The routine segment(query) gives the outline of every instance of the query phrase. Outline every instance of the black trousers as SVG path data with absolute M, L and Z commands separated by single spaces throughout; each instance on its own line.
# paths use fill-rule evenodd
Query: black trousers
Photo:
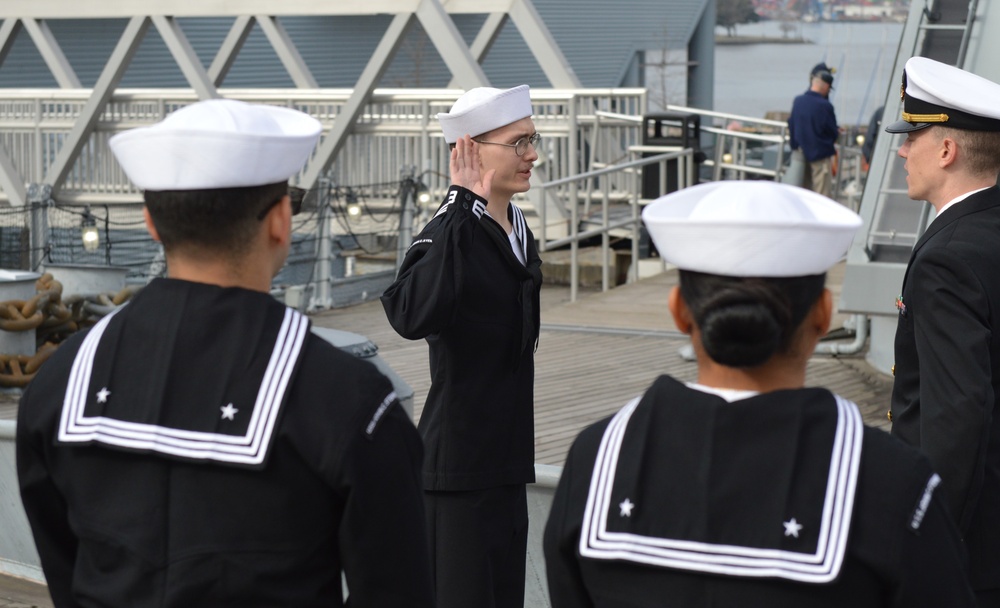
M 1000 589 L 992 589 L 988 590 L 978 590 L 975 592 L 979 608 L 1000 608 Z
M 524 608 L 525 567 L 528 525 L 526 487 L 521 484 L 474 491 L 452 492 L 425 492 L 426 515 L 432 558 L 432 567 L 438 608 Z

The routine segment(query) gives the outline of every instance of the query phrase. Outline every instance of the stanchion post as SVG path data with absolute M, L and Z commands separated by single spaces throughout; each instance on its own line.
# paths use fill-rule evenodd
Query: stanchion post
M 48 208 L 51 203 L 51 186 L 47 184 L 31 183 L 28 189 L 28 201 L 30 209 L 30 225 L 29 229 L 30 255 L 30 270 L 35 270 L 42 264 L 47 251 L 49 234 L 48 219 Z

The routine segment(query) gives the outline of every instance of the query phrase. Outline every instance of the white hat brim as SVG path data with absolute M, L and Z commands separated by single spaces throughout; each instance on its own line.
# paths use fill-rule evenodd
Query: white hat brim
M 272 122 L 272 131 L 250 132 L 203 128 L 186 128 L 165 122 L 124 132 L 112 137 L 109 144 L 117 160 L 133 183 L 142 190 L 190 190 L 256 186 L 286 181 L 302 169 L 315 147 L 321 131 L 320 123 L 302 112 L 276 107 L 254 106 L 255 111 L 264 112 Z
M 531 116 L 533 111 L 530 99 L 529 85 L 520 85 L 506 90 L 483 87 L 472 89 L 465 93 L 455 104 L 450 112 L 437 114 L 447 144 L 453 144 L 459 139 L 467 135 L 475 137 Z
M 641 216 L 662 258 L 682 269 L 725 276 L 748 277 L 789 277 L 821 274 L 843 258 L 862 222 L 859 216 L 833 200 L 805 189 L 771 182 L 737 182 L 729 181 L 697 185 L 661 197 L 646 207 Z

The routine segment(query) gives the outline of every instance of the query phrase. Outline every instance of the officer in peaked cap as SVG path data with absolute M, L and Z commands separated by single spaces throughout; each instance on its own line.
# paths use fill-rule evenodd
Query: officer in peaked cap
M 903 117 L 885 128 L 887 132 L 906 135 L 897 153 L 905 160 L 909 198 L 930 202 L 937 214 L 913 248 L 896 306 L 899 318 L 895 340 L 895 374 L 890 413 L 893 434 L 925 452 L 943 480 L 941 491 L 969 550 L 972 583 L 982 606 L 1000 606 L 1000 339 L 1000 272 L 1000 189 L 996 188 L 1000 165 L 1000 85 L 964 70 L 922 57 L 907 60 L 902 79 Z
M 649 204 L 642 218 L 662 257 L 680 268 L 680 283 L 668 296 L 668 307 L 679 329 L 691 335 L 698 361 L 697 380 L 688 383 L 663 375 L 617 414 L 584 430 L 572 445 L 543 537 L 552 607 L 676 606 L 859 607 L 912 607 L 973 606 L 973 599 L 964 573 L 960 540 L 935 488 L 939 481 L 924 455 L 878 430 L 864 427 L 856 405 L 822 388 L 804 388 L 806 363 L 830 321 L 832 299 L 824 286 L 826 270 L 843 258 L 862 220 L 835 201 L 801 188 L 770 182 L 719 182 L 686 188 Z
M 996 132 L 1000 130 L 1000 108 L 996 96 L 1000 85 L 980 76 L 925 57 L 912 57 L 906 62 L 900 92 L 903 108 L 901 119 L 885 127 L 888 133 L 906 133 L 923 129 L 936 125 L 959 130 Z
M 342 579 L 349 587 L 351 607 L 433 607 L 419 472 L 422 449 L 418 433 L 399 404 L 391 384 L 374 366 L 339 350 L 309 332 L 309 319 L 270 297 L 271 280 L 288 256 L 294 207 L 287 184 L 312 154 L 322 127 L 313 117 L 290 109 L 221 99 L 198 102 L 175 111 L 157 124 L 120 133 L 109 140 L 111 149 L 133 183 L 144 191 L 147 227 L 164 246 L 169 276 L 151 281 L 131 302 L 63 344 L 22 395 L 17 428 L 17 461 L 21 494 L 55 606 L 344 606 Z

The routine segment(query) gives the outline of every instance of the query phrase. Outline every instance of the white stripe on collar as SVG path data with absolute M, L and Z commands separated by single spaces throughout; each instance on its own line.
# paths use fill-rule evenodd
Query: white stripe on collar
M 513 219 L 512 220 L 512 233 L 520 250 L 521 255 L 516 256 L 526 265 L 527 255 L 527 225 L 522 211 L 515 205 L 512 202 L 508 204 L 512 210 Z M 486 214 L 492 218 L 492 216 L 487 209 Z
M 432 218 L 433 219 L 447 212 L 447 210 L 452 204 L 456 202 L 459 190 L 457 186 L 452 186 L 447 195 L 447 198 L 444 204 L 443 203 Z M 474 215 L 480 220 L 486 211 L 486 204 L 477 198 L 473 201 L 471 209 Z
M 129 422 L 101 416 L 86 416 L 85 409 L 96 351 L 105 330 L 116 311 L 106 316 L 91 329 L 76 356 L 70 374 L 60 420 L 58 439 L 64 442 L 96 442 L 134 449 L 151 451 L 194 459 L 211 460 L 241 464 L 259 464 L 265 459 L 279 411 L 289 387 L 292 374 L 308 333 L 308 318 L 291 309 L 287 309 L 258 393 L 247 432 L 241 436 L 184 430 L 143 423 Z
M 596 459 L 583 520 L 579 548 L 582 556 L 598 559 L 630 561 L 649 565 L 732 576 L 775 577 L 809 583 L 826 583 L 838 576 L 845 555 L 860 461 L 863 426 L 861 416 L 855 404 L 836 395 L 838 419 L 816 553 L 810 554 L 774 549 L 763 549 L 652 537 L 608 531 L 607 524 L 611 511 L 611 497 L 621 448 L 628 422 L 642 398 L 635 398 L 616 414 L 605 431 Z
M 526 264 L 528 257 L 528 235 L 527 224 L 523 212 L 515 205 L 511 201 L 510 206 L 513 211 L 513 232 L 520 244 L 521 251 Z

